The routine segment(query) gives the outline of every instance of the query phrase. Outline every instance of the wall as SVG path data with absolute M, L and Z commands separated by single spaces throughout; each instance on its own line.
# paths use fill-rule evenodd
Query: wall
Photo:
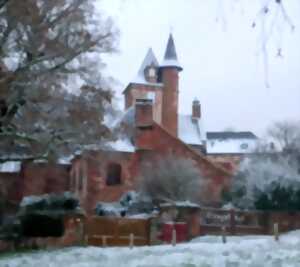
M 53 164 L 45 163 L 26 163 L 23 168 L 21 172 L 22 182 L 22 196 L 36 195 L 40 195 L 48 193 L 61 193 L 65 191 L 68 191 L 70 182 L 69 179 L 69 174 L 70 166 L 68 165 Z
M 18 207 L 18 203 L 19 203 L 22 197 L 21 179 L 19 173 L 0 173 L 0 195 L 4 196 L 8 200 L 5 204 L 3 212 L 4 214 L 8 214 L 15 213 Z M 0 212 L 0 217 L 1 215 L 1 210 Z
M 130 242 L 130 235 L 133 234 L 134 236 L 134 246 L 143 246 L 150 245 L 150 219 L 138 219 L 106 217 L 90 217 L 85 224 L 85 240 L 88 245 L 97 246 L 129 246 Z
M 135 100 L 138 99 L 148 99 L 147 94 L 151 92 L 151 93 L 155 93 L 155 99 L 153 102 L 153 118 L 156 122 L 160 124 L 162 119 L 162 102 L 163 88 L 161 87 L 157 87 L 144 85 L 138 84 L 140 85 L 131 85 L 125 92 L 125 106 L 127 110 L 131 106 L 135 105 Z
M 208 177 L 208 183 L 209 189 L 205 197 L 208 202 L 218 202 L 220 199 L 221 192 L 223 188 L 229 185 L 230 179 L 232 173 L 211 161 L 204 156 L 198 153 L 177 138 L 171 135 L 159 125 L 155 123 L 150 127 L 137 129 L 136 142 L 137 149 L 144 151 L 145 150 L 151 151 L 151 153 L 143 153 L 144 157 L 142 160 L 157 160 L 164 155 L 172 154 L 184 158 L 188 158 L 194 161 L 199 170 L 204 177 Z
M 231 165 L 233 170 L 237 170 L 241 161 L 245 155 L 237 154 L 218 154 L 212 155 L 208 154 L 207 157 L 212 160 L 219 163 L 224 165 L 229 164 Z
M 134 153 L 111 151 L 90 151 L 80 158 L 75 159 L 71 172 L 71 190 L 76 193 L 80 200 L 82 205 L 89 214 L 94 214 L 94 210 L 96 206 L 97 202 L 114 202 L 119 200 L 122 195 L 126 192 L 134 189 L 136 184 L 135 182 L 135 178 L 137 174 L 138 158 L 138 154 Z M 121 184 L 117 185 L 106 185 L 107 167 L 110 163 L 116 163 L 121 165 Z M 83 184 L 82 188 L 78 190 L 79 185 L 76 181 L 82 179 Z

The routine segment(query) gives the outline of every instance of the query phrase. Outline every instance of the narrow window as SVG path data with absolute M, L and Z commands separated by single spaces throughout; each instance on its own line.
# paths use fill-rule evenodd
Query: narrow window
M 79 171 L 78 182 L 78 190 L 81 191 L 83 187 L 84 172 L 82 168 L 82 166 Z
M 118 185 L 121 184 L 121 173 L 122 169 L 120 164 L 112 163 L 110 163 L 107 167 L 107 174 L 106 181 L 106 185 L 110 186 L 114 185 Z

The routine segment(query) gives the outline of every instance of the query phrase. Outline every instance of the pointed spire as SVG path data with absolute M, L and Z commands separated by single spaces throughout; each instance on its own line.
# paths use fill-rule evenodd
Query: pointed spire
M 164 59 L 166 60 L 168 59 L 177 60 L 177 55 L 174 41 L 172 33 L 171 35 L 170 33 L 169 37 L 166 50 L 165 52 Z
M 174 39 L 172 33 L 170 33 L 166 49 L 163 62 L 162 61 L 161 67 L 175 67 L 179 69 L 180 72 L 182 69 L 181 64 L 179 63 L 176 51 Z

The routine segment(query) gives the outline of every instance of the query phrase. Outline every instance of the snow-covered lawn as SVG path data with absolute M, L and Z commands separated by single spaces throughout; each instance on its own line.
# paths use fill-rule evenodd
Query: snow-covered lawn
M 25 254 L 0 260 L 0 267 L 122 267 L 175 267 L 179 266 L 186 267 L 256 267 L 285 267 L 289 266 L 300 267 L 300 231 L 294 231 L 280 237 L 280 242 L 275 242 L 272 237 L 258 236 L 236 237 L 229 237 L 227 244 L 222 244 L 220 237 L 209 236 L 196 239 L 189 243 L 180 245 L 173 247 L 168 245 L 162 246 L 135 248 L 131 250 L 128 248 L 107 248 L 103 249 L 94 247 L 80 248 L 71 248 L 49 252 L 40 252 L 29 254 Z

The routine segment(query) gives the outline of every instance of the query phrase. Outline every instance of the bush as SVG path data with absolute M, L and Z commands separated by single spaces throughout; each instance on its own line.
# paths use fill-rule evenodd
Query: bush
M 61 237 L 64 233 L 64 226 L 63 219 L 60 217 L 56 217 L 38 214 L 28 214 L 30 215 L 26 215 L 21 218 L 21 225 L 22 233 L 24 237 Z
M 240 169 L 233 179 L 232 187 L 228 191 L 224 191 L 222 195 L 225 203 L 231 202 L 235 206 L 242 209 L 251 209 L 277 211 L 300 211 L 300 176 L 298 173 L 296 168 L 291 163 L 291 159 L 278 156 L 273 158 L 266 155 L 260 155 L 259 157 L 248 159 L 241 163 Z
M 26 213 L 43 212 L 41 211 L 48 212 L 57 212 L 64 213 L 72 211 L 76 211 L 79 207 L 79 200 L 76 198 L 70 193 L 67 192 L 63 194 L 54 194 L 38 196 L 32 196 L 26 197 L 22 200 L 21 205 L 21 214 Z
M 199 202 L 201 196 L 201 192 L 205 187 L 205 180 L 192 160 L 180 158 L 169 155 L 150 164 L 143 166 L 140 177 L 140 190 L 141 194 L 150 198 L 154 204 L 158 204 L 164 202 L 188 201 Z

